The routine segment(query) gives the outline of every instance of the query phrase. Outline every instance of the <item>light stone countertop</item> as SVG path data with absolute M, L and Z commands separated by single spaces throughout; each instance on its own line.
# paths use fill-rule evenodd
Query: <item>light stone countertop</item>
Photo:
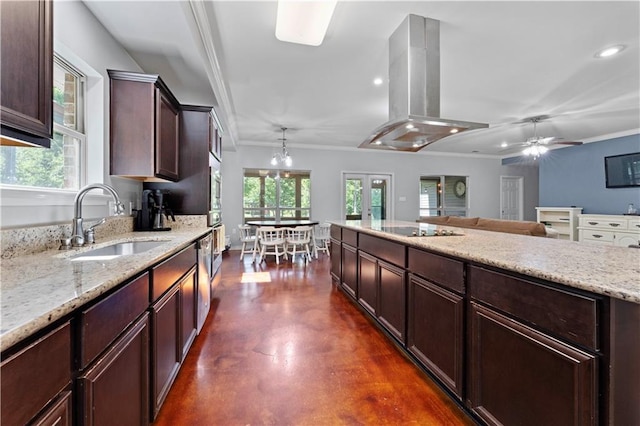
M 63 251 L 55 249 L 34 254 L 14 257 L 0 260 L 0 350 L 4 350 L 31 335 L 123 282 L 185 247 L 212 230 L 204 226 L 176 228 L 168 232 L 128 232 L 101 239 L 98 243 L 89 247 Z M 135 240 L 146 240 L 165 241 L 164 244 L 142 253 L 123 256 L 110 260 L 70 261 L 69 257 L 85 251 L 115 243 Z
M 381 236 L 410 246 L 432 250 L 445 254 L 566 285 L 571 287 L 640 304 L 640 249 L 593 244 L 585 242 L 576 242 L 556 239 L 452 227 L 438 227 L 456 231 L 464 236 L 441 236 L 423 237 L 403 236 L 378 230 L 382 227 L 419 227 L 417 222 L 389 221 L 374 222 L 366 221 L 331 221 L 331 223 L 373 235 Z

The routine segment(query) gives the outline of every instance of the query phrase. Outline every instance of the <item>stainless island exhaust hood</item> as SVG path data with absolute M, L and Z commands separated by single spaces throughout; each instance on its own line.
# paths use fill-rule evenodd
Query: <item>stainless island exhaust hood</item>
M 440 21 L 410 14 L 394 32 L 389 39 L 389 121 L 376 129 L 359 147 L 366 148 L 394 150 L 415 152 L 436 141 L 461 131 L 488 127 L 488 124 L 461 121 L 440 118 Z

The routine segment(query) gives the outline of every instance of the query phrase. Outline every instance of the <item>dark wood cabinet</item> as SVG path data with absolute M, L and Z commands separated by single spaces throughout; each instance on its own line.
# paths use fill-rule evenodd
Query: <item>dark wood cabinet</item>
M 145 181 L 176 181 L 179 177 L 179 117 L 180 105 L 168 88 L 159 76 L 139 73 L 109 70 L 110 83 L 110 173 L 114 175 Z
M 14 1 L 2 0 L 0 4 L 0 61 L 2 68 L 0 75 L 2 93 L 0 115 L 2 145 L 26 146 L 30 145 L 48 147 L 53 134 L 52 96 L 53 86 L 53 0 L 30 1 Z
M 357 249 L 343 242 L 341 245 L 341 257 L 342 261 L 341 276 L 341 286 L 351 297 L 357 300 L 358 260 L 357 253 Z
M 40 415 L 38 417 L 32 424 L 35 426 L 71 426 L 73 423 L 73 414 L 72 395 L 71 391 L 66 391 L 59 396 L 50 408 Z
M 196 271 L 195 267 L 179 282 L 181 307 L 180 311 L 181 331 L 181 342 L 182 352 L 181 361 L 185 358 L 197 334 L 197 290 Z
M 378 318 L 381 324 L 397 339 L 403 344 L 405 343 L 406 331 L 405 322 L 406 314 L 406 282 L 404 269 L 395 266 L 379 260 L 378 263 L 379 293 L 378 302 Z
M 152 398 L 152 419 L 154 419 L 159 411 L 179 370 L 182 354 L 180 310 L 180 285 L 174 285 L 162 298 L 152 305 L 152 333 L 151 346 L 152 362 L 151 366 Z
M 0 368 L 0 390 L 1 398 L 0 423 L 4 426 L 24 425 L 36 416 L 39 412 L 65 392 L 70 390 L 71 380 L 71 327 L 69 321 L 15 353 L 5 358 L 4 353 Z
M 149 328 L 148 313 L 144 313 L 141 318 L 131 325 L 123 335 L 88 369 L 79 377 L 79 391 L 81 395 L 83 419 L 82 425 L 149 425 L 149 405 L 148 401 L 149 389 Z
M 340 285 L 341 281 L 342 269 L 342 261 L 341 256 L 342 252 L 341 243 L 340 241 L 332 238 L 330 240 L 330 251 L 331 255 L 330 259 L 331 263 L 330 268 L 330 272 L 332 279 L 336 284 Z
M 407 348 L 419 361 L 460 399 L 464 396 L 463 390 L 464 378 L 464 297 L 440 286 L 409 273 L 408 318 Z
M 472 302 L 471 307 L 469 399 L 468 404 L 487 424 L 498 425 L 598 425 L 598 361 L 596 356 L 554 338 L 495 311 Z
M 377 258 L 360 251 L 358 255 L 358 301 L 362 307 L 374 316 L 377 316 L 378 296 L 379 286 Z
M 173 180 L 178 180 L 179 164 L 179 106 L 174 103 L 168 94 L 160 88 L 156 88 L 156 143 L 155 147 L 156 175 L 162 177 Z
M 216 131 L 211 114 L 213 107 L 205 106 L 182 105 L 180 113 L 179 162 L 180 178 L 177 182 L 167 183 L 145 182 L 144 189 L 159 189 L 171 191 L 168 200 L 171 208 L 175 214 L 186 215 L 208 215 L 212 213 L 214 199 L 218 194 L 213 193 L 216 188 L 212 187 L 214 175 L 220 168 L 219 162 L 210 149 L 212 143 L 211 139 L 215 139 Z

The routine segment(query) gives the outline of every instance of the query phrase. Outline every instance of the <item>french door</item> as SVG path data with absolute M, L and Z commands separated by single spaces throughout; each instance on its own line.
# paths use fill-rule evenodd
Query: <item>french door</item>
M 343 176 L 343 218 L 347 220 L 384 220 L 392 218 L 391 210 L 389 201 L 391 200 L 391 175 L 375 174 L 361 174 L 345 173 Z

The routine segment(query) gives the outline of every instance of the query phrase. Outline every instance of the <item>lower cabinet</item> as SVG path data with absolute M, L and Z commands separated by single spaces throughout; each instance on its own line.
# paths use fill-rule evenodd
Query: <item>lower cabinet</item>
M 341 246 L 342 259 L 341 278 L 341 286 L 351 297 L 357 300 L 357 290 L 358 270 L 357 265 L 358 261 L 356 248 L 344 243 Z
M 330 268 L 330 273 L 334 282 L 340 284 L 341 280 L 341 267 L 342 263 L 341 256 L 342 251 L 341 246 L 341 242 L 332 238 L 330 241 L 330 253 L 332 254 L 330 258 L 331 265 Z M 332 227 L 335 228 L 335 226 Z
M 71 383 L 71 324 L 67 322 L 15 353 L 3 359 L 0 365 L 0 393 L 1 397 L 0 422 L 3 426 L 18 426 L 30 423 L 50 424 L 57 418 L 69 421 L 69 416 L 64 413 L 69 410 L 70 402 L 68 395 Z M 39 412 L 46 408 L 43 415 L 36 417 Z
M 82 425 L 147 425 L 149 421 L 148 409 L 149 381 L 149 313 L 144 313 L 110 348 L 105 354 L 98 358 L 96 362 L 79 377 L 79 389 L 82 406 L 83 420 Z
M 38 426 L 70 426 L 73 424 L 72 417 L 73 419 L 72 402 L 72 393 L 69 391 L 62 393 L 53 404 L 50 408 L 40 415 L 33 425 Z
M 459 399 L 463 399 L 464 367 L 464 297 L 431 282 L 409 273 L 409 292 L 407 349 L 432 373 L 442 381 Z
M 378 265 L 379 287 L 378 318 L 382 325 L 397 339 L 404 344 L 406 335 L 405 328 L 406 308 L 405 310 L 406 292 L 406 282 L 404 269 L 400 268 L 379 260 Z
M 358 255 L 358 301 L 363 308 L 373 315 L 377 317 L 378 295 L 378 290 L 379 284 L 378 275 L 377 258 L 360 251 Z
M 152 355 L 151 373 L 152 385 L 152 417 L 154 420 L 179 370 L 182 353 L 182 343 L 180 337 L 180 285 L 174 285 L 168 292 L 151 307 L 152 325 L 151 351 Z
M 179 283 L 180 289 L 180 294 L 181 308 L 180 312 L 181 332 L 181 344 L 182 346 L 181 361 L 185 358 L 196 336 L 197 332 L 198 319 L 197 314 L 198 301 L 197 290 L 196 271 L 194 267 Z
M 488 425 L 593 425 L 598 424 L 598 380 L 597 357 L 565 343 L 483 306 L 471 302 L 471 307 L 469 399 L 468 404 Z

